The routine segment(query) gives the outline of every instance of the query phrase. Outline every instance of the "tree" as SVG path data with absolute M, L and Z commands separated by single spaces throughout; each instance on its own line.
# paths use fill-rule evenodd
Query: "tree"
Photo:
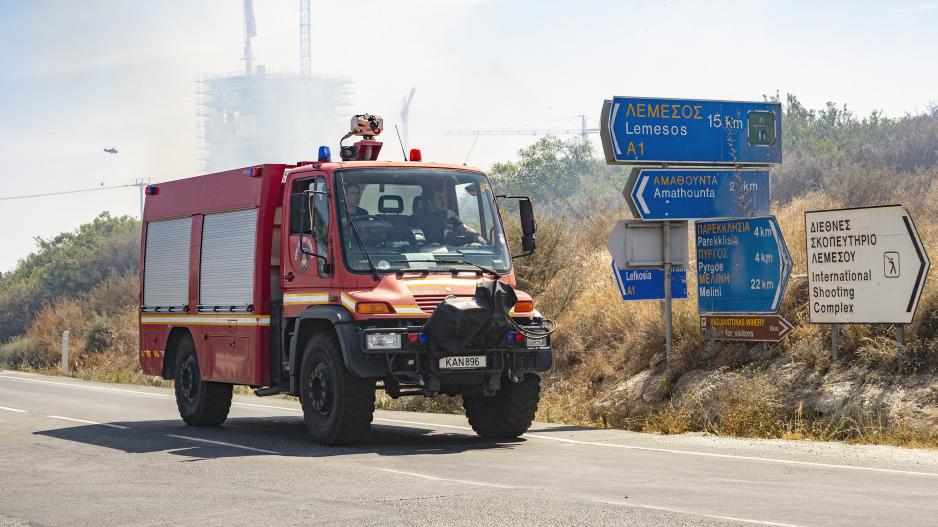
M 520 159 L 516 162 L 495 163 L 491 170 L 491 177 L 499 193 L 504 194 L 520 194 L 527 195 L 540 202 L 553 204 L 569 196 L 579 189 L 582 177 L 594 171 L 595 165 L 591 145 L 581 139 L 563 140 L 553 136 L 545 136 L 533 144 L 519 151 Z
M 105 211 L 89 223 L 82 225 L 73 232 L 63 233 L 48 239 L 37 238 L 38 250 L 20 261 L 14 270 L 0 277 L 0 342 L 21 333 L 32 318 L 41 308 L 57 298 L 84 294 L 111 275 L 135 271 L 138 265 L 140 227 L 137 220 L 128 216 L 113 217 Z

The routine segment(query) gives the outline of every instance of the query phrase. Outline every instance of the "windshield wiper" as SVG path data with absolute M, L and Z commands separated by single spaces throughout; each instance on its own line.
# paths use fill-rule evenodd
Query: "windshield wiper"
M 452 259 L 418 259 L 416 260 L 412 259 L 410 260 L 396 260 L 392 263 L 425 263 L 448 264 L 453 264 L 466 265 L 474 267 L 485 273 L 487 273 L 499 278 L 503 275 L 491 268 L 462 260 Z
M 356 227 L 350 216 L 348 206 L 345 209 L 345 218 L 353 233 L 362 251 L 368 262 L 374 278 L 376 280 L 380 280 L 380 275 L 358 232 Z M 344 194 L 344 187 L 343 192 Z

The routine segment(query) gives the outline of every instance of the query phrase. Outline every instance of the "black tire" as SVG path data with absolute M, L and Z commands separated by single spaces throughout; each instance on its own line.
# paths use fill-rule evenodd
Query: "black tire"
M 540 377 L 535 374 L 527 374 L 519 384 L 504 380 L 501 388 L 494 396 L 472 395 L 463 395 L 463 403 L 470 425 L 479 436 L 492 439 L 506 439 L 517 438 L 526 432 L 534 419 L 540 397 Z
M 373 417 L 375 402 L 375 380 L 355 377 L 345 367 L 339 344 L 334 335 L 325 332 L 313 335 L 306 344 L 301 369 L 300 398 L 307 427 L 314 441 L 323 445 L 342 445 L 356 443 L 368 435 Z
M 176 354 L 176 362 L 174 372 L 174 383 L 177 405 L 180 415 L 186 424 L 192 426 L 219 426 L 225 421 L 230 409 L 233 384 L 202 381 L 194 344 L 190 338 L 185 338 L 179 342 L 179 347 Z

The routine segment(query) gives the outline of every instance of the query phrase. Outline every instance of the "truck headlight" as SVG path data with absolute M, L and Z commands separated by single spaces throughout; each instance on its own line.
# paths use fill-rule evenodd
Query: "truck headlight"
M 368 333 L 366 336 L 366 348 L 371 350 L 401 349 L 401 335 L 398 333 Z
M 546 347 L 548 338 L 546 337 L 532 338 L 529 337 L 525 340 L 527 348 L 537 348 Z

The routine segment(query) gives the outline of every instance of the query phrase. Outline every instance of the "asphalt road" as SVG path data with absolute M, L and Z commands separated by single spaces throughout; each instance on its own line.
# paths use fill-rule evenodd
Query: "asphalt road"
M 938 525 L 938 452 L 806 442 L 738 440 L 708 436 L 662 436 L 538 423 L 518 442 L 493 442 L 476 438 L 462 416 L 378 411 L 368 441 L 354 448 L 321 447 L 308 441 L 297 402 L 236 396 L 227 425 L 217 429 L 188 428 L 179 419 L 170 389 L 102 384 L 0 370 L 0 526 L 39 525 L 498 525 L 904 525 Z

